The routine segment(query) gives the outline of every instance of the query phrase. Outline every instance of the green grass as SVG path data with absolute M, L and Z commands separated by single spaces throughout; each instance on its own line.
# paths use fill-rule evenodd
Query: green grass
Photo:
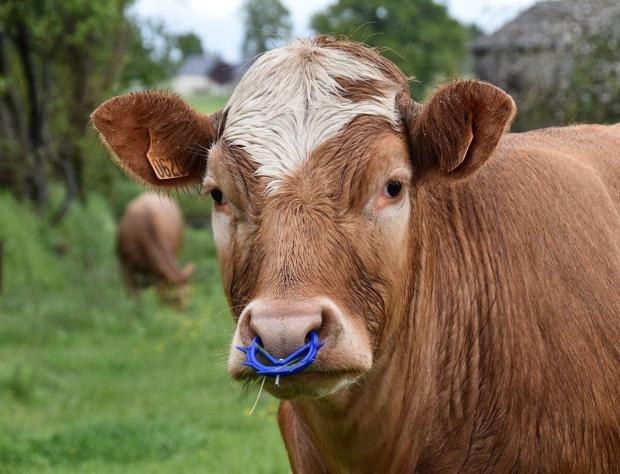
M 228 96 L 216 96 L 208 94 L 197 94 L 195 95 L 190 95 L 185 97 L 188 103 L 198 110 L 204 113 L 211 113 L 221 109 L 225 106 L 228 100 Z
M 58 229 L 47 229 L 27 208 L 0 194 L 0 238 L 5 241 L 5 291 L 0 297 L 0 473 L 62 472 L 111 473 L 144 473 L 193 472 L 224 473 L 258 472 L 269 473 L 288 472 L 288 464 L 275 420 L 277 402 L 264 394 L 253 416 L 247 416 L 257 392 L 245 392 L 227 379 L 225 363 L 232 326 L 216 268 L 212 238 L 209 230 L 188 230 L 182 261 L 194 260 L 198 266 L 188 309 L 182 313 L 160 304 L 153 290 L 147 290 L 138 301 L 127 299 L 120 285 L 114 254 L 114 220 L 105 200 L 93 195 L 85 207 L 75 207 Z

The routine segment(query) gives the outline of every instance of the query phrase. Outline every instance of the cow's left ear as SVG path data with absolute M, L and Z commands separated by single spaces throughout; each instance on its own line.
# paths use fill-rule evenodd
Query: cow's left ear
M 436 91 L 426 105 L 415 108 L 415 116 L 406 121 L 410 135 L 413 166 L 424 175 L 438 176 L 443 178 L 462 179 L 469 177 L 483 165 L 497 146 L 501 137 L 508 130 L 516 111 L 516 107 L 511 97 L 499 88 L 484 82 L 473 80 L 460 80 L 449 83 Z

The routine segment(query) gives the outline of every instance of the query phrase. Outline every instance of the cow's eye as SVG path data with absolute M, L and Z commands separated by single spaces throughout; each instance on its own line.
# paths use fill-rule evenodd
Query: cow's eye
M 211 196 L 216 204 L 218 205 L 222 205 L 226 203 L 226 201 L 222 192 L 220 189 L 215 188 L 210 192 Z
M 390 180 L 385 184 L 383 191 L 383 195 L 389 198 L 394 198 L 398 197 L 402 189 L 402 182 L 395 180 Z

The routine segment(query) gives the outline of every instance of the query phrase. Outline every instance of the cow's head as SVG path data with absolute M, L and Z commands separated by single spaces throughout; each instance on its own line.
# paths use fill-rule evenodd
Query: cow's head
M 192 290 L 190 283 L 190 279 L 195 270 L 195 263 L 189 263 L 177 272 L 178 274 L 174 281 L 167 281 L 163 280 L 159 282 L 158 289 L 158 293 L 163 301 L 182 310 L 186 309 L 189 296 Z
M 197 184 L 214 199 L 213 229 L 224 287 L 236 321 L 228 369 L 236 380 L 255 377 L 252 371 L 242 366 L 243 356 L 234 346 L 248 345 L 257 334 L 271 354 L 282 357 L 303 344 L 309 332 L 316 329 L 324 343 L 316 362 L 305 371 L 283 380 L 278 389 L 269 381 L 266 388 L 284 399 L 302 395 L 318 397 L 333 393 L 367 373 L 382 354 L 391 350 L 390 338 L 402 317 L 414 284 L 413 251 L 416 244 L 416 197 L 423 183 L 450 182 L 467 178 L 488 159 L 515 113 L 512 98 L 491 85 L 475 81 L 455 81 L 438 90 L 426 105 L 415 104 L 410 98 L 407 80 L 393 64 L 363 45 L 321 38 L 265 53 L 249 68 L 223 111 L 210 116 L 198 115 L 176 96 L 148 92 L 117 97 L 101 105 L 91 117 L 103 140 L 127 173 L 149 185 L 161 188 Z

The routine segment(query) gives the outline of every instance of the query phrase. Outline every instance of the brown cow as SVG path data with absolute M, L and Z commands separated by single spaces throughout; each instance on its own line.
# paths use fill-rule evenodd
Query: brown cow
M 129 203 L 118 225 L 117 246 L 117 253 L 120 261 L 122 274 L 125 285 L 130 294 L 135 294 L 139 287 L 155 285 L 163 299 L 172 303 L 184 306 L 187 298 L 187 282 L 194 269 L 194 264 L 189 264 L 182 269 L 178 266 L 177 255 L 181 247 L 183 235 L 183 217 L 180 209 L 170 198 L 152 193 L 143 193 Z
M 121 166 L 140 181 L 163 187 L 200 183 L 215 199 L 213 225 L 224 287 L 237 324 L 232 345 L 248 345 L 257 334 L 271 354 L 279 358 L 304 343 L 308 331 L 316 330 L 324 344 L 315 363 L 301 373 L 264 386 L 281 400 L 279 423 L 294 472 L 619 472 L 620 463 L 620 126 L 576 126 L 505 135 L 516 108 L 505 92 L 479 81 L 454 81 L 437 90 L 425 106 L 411 101 L 407 79 L 393 64 L 362 45 L 322 37 L 266 53 L 246 73 L 223 112 L 203 117 L 176 97 L 159 93 L 132 94 L 111 99 L 94 111 L 93 122 Z M 253 370 L 241 365 L 243 354 L 232 348 L 228 368 L 236 380 L 258 380 Z M 151 162 L 160 157 L 174 176 L 160 176 Z

